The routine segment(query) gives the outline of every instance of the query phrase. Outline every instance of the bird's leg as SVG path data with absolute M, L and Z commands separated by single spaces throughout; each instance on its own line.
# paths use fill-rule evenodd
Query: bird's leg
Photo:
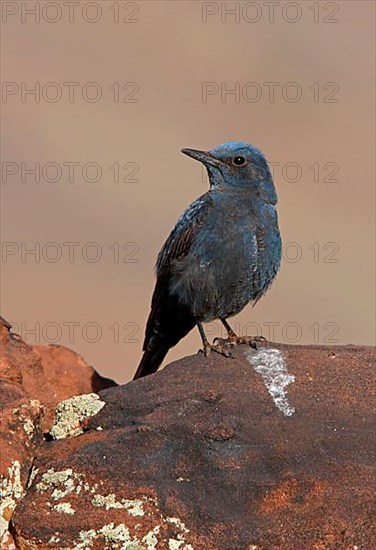
M 220 319 L 220 320 L 226 329 L 228 333 L 228 339 L 217 338 L 213 341 L 223 346 L 228 345 L 233 347 L 239 344 L 247 344 L 257 349 L 257 342 L 264 342 L 267 340 L 261 336 L 238 336 L 233 330 L 229 324 L 226 319 Z
M 203 328 L 202 323 L 197 323 L 198 328 L 202 341 L 203 346 L 203 350 L 199 350 L 204 353 L 205 357 L 209 356 L 211 351 L 218 353 L 227 357 L 231 357 L 231 353 L 219 342 L 216 344 L 210 344 L 207 338 Z
M 231 340 L 235 341 L 239 338 L 237 335 L 233 330 L 229 324 L 226 319 L 220 319 L 226 330 L 228 334 L 228 338 L 231 342 Z

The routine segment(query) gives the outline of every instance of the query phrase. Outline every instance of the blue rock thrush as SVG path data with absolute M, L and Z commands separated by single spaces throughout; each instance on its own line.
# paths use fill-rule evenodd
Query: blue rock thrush
M 229 355 L 225 348 L 240 342 L 254 343 L 255 339 L 238 337 L 231 328 L 226 319 L 238 313 L 250 302 L 255 303 L 269 288 L 278 270 L 281 259 L 281 243 L 276 210 L 277 198 L 270 170 L 264 156 L 260 150 L 245 142 L 227 142 L 207 152 L 183 148 L 183 153 L 203 163 L 208 171 L 210 190 L 193 202 L 181 216 L 159 253 L 156 265 L 156 284 L 152 299 L 151 310 L 147 323 L 142 358 L 134 379 L 153 373 L 158 369 L 169 349 L 173 347 L 197 325 L 202 339 L 204 352 L 207 356 L 211 350 Z M 220 319 L 228 333 L 228 339 L 209 344 L 201 324 Z

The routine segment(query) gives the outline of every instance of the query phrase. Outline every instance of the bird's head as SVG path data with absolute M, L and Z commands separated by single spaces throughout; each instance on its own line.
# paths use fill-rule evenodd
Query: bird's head
M 276 196 L 271 173 L 266 160 L 262 152 L 254 146 L 246 142 L 240 142 L 231 141 L 222 144 L 207 152 L 193 149 L 182 149 L 183 153 L 203 163 L 207 170 L 211 188 L 216 188 L 222 190 L 248 190 L 256 194 L 260 194 L 267 202 L 276 203 Z

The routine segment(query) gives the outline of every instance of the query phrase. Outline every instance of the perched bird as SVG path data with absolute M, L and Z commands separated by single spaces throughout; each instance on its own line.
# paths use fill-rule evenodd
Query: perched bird
M 226 319 L 238 313 L 250 302 L 255 303 L 266 291 L 271 284 L 278 270 L 281 259 L 281 243 L 276 210 L 277 198 L 270 170 L 262 152 L 254 146 L 245 142 L 227 142 L 207 152 L 183 148 L 183 153 L 203 163 L 208 171 L 210 189 L 190 205 L 180 217 L 158 255 L 156 266 L 156 284 L 152 299 L 151 310 L 147 323 L 142 358 L 134 377 L 136 379 L 155 372 L 161 364 L 169 349 L 173 347 L 197 325 L 202 339 L 204 352 L 207 356 L 211 350 L 226 354 L 224 348 L 227 342 L 233 344 L 246 341 L 252 344 L 254 339 L 238 337 L 231 328 Z M 201 324 L 220 319 L 228 333 L 228 339 L 210 345 Z

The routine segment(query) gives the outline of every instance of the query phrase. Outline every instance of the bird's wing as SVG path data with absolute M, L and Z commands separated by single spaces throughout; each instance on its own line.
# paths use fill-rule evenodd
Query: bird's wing
M 190 313 L 178 300 L 177 296 L 171 296 L 169 292 L 169 284 L 173 262 L 187 255 L 196 236 L 205 219 L 213 201 L 208 193 L 199 198 L 191 204 L 178 220 L 174 228 L 159 253 L 156 265 L 156 272 L 157 278 L 151 305 L 151 311 L 147 323 L 143 349 L 152 348 L 158 345 L 162 338 L 166 339 L 168 334 L 171 340 L 169 347 L 173 345 L 188 332 L 192 329 L 195 323 Z
M 174 228 L 159 253 L 156 265 L 156 273 L 158 277 L 168 272 L 173 261 L 181 258 L 188 254 L 193 241 L 196 235 L 203 223 L 212 204 L 212 200 L 208 192 L 191 204 L 178 220 Z
M 257 269 L 254 270 L 254 287 L 260 289 L 253 302 L 253 307 L 265 293 L 270 286 L 279 267 L 279 262 L 278 259 L 273 269 L 270 268 L 270 259 L 266 256 L 271 249 L 271 244 L 267 242 L 267 233 L 265 227 L 261 226 L 256 226 L 255 239 L 257 249 L 257 253 L 255 260 L 257 263 Z M 280 240 L 279 242 L 277 236 L 275 246 L 280 246 Z M 277 232 L 278 230 L 278 226 L 276 226 Z

